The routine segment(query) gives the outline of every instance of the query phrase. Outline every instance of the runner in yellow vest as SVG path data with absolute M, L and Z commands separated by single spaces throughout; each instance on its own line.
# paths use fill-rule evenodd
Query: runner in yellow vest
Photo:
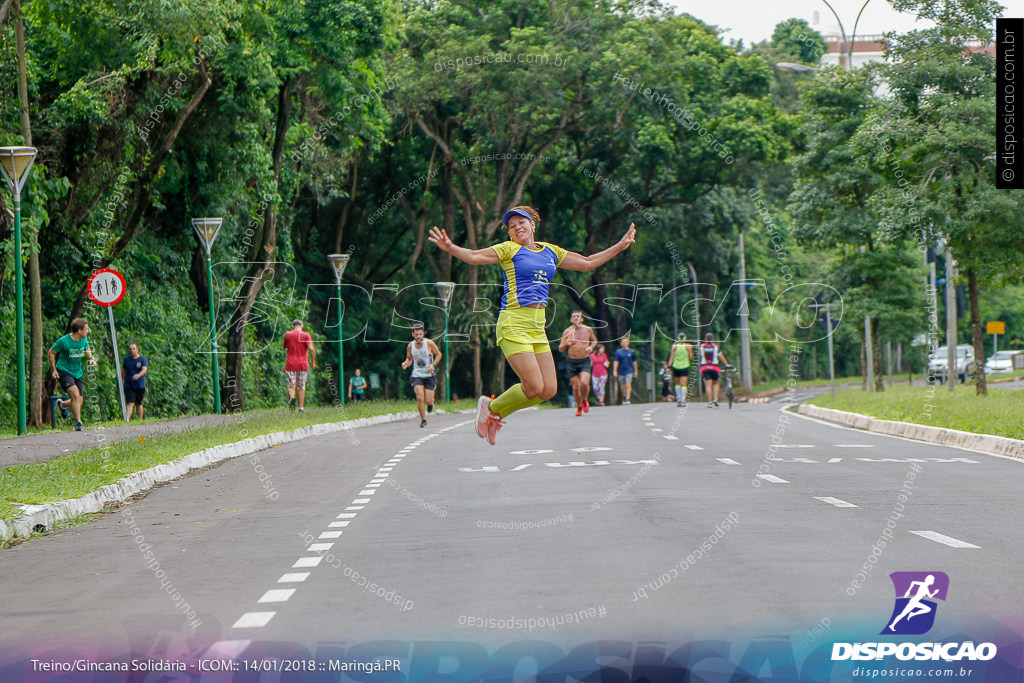
M 681 407 L 685 404 L 687 389 L 689 368 L 691 364 L 693 347 L 685 341 L 685 335 L 680 334 L 677 341 L 672 347 L 669 360 L 675 382 L 675 391 L 677 406 Z

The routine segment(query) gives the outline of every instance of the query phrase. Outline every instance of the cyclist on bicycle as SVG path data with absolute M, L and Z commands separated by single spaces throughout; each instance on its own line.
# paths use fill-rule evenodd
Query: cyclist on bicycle
M 701 377 L 704 381 L 706 394 L 708 398 L 707 407 L 718 407 L 718 402 L 720 367 L 728 365 L 728 361 L 717 345 L 713 341 L 712 333 L 707 333 L 704 338 L 704 342 L 700 344 L 698 352 L 700 363 Z

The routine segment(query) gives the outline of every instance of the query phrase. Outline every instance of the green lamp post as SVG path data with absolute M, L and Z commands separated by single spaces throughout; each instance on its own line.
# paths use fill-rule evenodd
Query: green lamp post
M 192 219 L 192 224 L 206 251 L 207 277 L 211 334 L 212 382 L 214 411 L 221 415 L 221 406 L 219 392 L 219 368 L 217 354 L 216 316 L 213 288 L 211 250 L 215 238 L 222 224 L 222 218 L 215 218 L 210 217 Z
M 14 196 L 15 232 L 16 326 L 16 346 L 17 370 L 18 434 L 25 434 L 27 430 L 25 378 L 24 325 L 23 279 L 21 237 L 21 192 L 37 154 L 37 149 L 32 147 L 14 146 L 0 148 L 0 169 Z
M 446 403 L 450 403 L 451 399 L 450 382 L 450 362 L 448 335 L 448 327 L 449 305 L 455 286 L 455 282 L 436 282 L 435 286 L 444 303 L 444 346 L 445 368 L 445 397 Z
M 344 271 L 350 259 L 350 254 L 329 254 L 327 257 L 332 267 L 336 280 L 338 304 L 338 349 L 339 371 L 339 390 L 340 404 L 344 405 L 345 400 L 344 381 L 343 328 L 343 308 L 341 286 L 342 279 Z

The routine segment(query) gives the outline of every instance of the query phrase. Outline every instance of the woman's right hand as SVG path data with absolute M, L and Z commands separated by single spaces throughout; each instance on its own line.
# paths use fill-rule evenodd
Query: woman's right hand
M 441 229 L 434 225 L 429 232 L 428 241 L 429 241 L 437 245 L 442 251 L 449 252 L 454 245 L 452 241 L 444 229 Z

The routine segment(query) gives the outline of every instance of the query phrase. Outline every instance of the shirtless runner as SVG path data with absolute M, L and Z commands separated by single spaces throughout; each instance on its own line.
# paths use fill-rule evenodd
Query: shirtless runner
M 583 316 L 581 310 L 573 310 L 570 317 L 571 325 L 563 331 L 559 346 L 560 351 L 567 351 L 568 357 L 567 365 L 577 409 L 576 416 L 589 412 L 589 399 L 591 372 L 592 368 L 590 355 L 597 344 L 597 338 L 592 328 L 582 323 Z

